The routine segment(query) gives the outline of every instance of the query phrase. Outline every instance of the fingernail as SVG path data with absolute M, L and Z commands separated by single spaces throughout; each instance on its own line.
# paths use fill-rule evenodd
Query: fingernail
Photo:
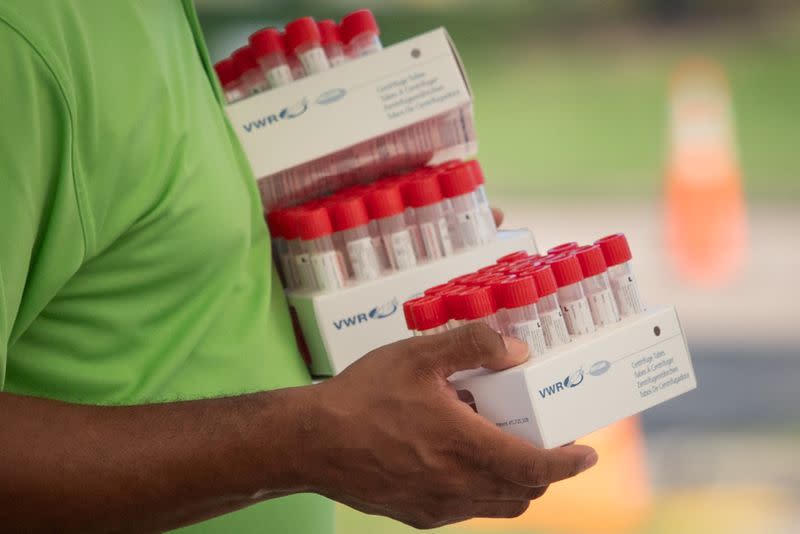
M 520 358 L 525 358 L 528 354 L 528 347 L 526 343 L 522 341 L 515 338 L 503 336 L 504 343 L 507 351 L 510 355 Z
M 599 458 L 597 453 L 593 451 L 585 457 L 582 466 L 582 471 L 588 470 L 592 467 L 597 463 Z

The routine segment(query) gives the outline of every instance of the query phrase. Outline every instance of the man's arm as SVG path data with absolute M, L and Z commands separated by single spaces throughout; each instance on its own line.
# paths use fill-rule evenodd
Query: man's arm
M 0 523 L 29 531 L 94 532 L 128 532 L 159 531 L 185 525 L 264 500 L 298 492 L 316 492 L 369 513 L 384 515 L 417 527 L 430 528 L 474 517 L 512 517 L 520 514 L 553 483 L 591 467 L 598 459 L 592 448 L 576 445 L 544 451 L 501 431 L 460 402 L 445 378 L 457 370 L 482 366 L 499 369 L 523 362 L 528 350 L 521 342 L 504 338 L 482 325 L 471 325 L 442 335 L 406 340 L 376 350 L 324 384 L 231 398 L 135 407 L 92 407 L 0 394 L 0 446 L 4 460 L 0 465 Z
M 0 464 L 0 524 L 28 531 L 105 532 L 161 531 L 209 518 L 262 500 L 305 490 L 295 452 L 304 432 L 303 422 L 309 407 L 310 388 L 298 388 L 238 397 L 135 407 L 98 407 L 77 405 L 0 393 L 0 448 L 3 460 Z

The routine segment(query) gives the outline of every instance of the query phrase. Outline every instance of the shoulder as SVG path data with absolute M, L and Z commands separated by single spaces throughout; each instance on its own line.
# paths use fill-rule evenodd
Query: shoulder
M 43 194 L 54 189 L 64 189 L 78 204 L 79 213 L 84 211 L 74 170 L 74 100 L 71 85 L 63 70 L 63 63 L 53 51 L 52 41 L 48 41 L 47 35 L 57 33 L 44 16 L 40 21 L 30 9 L 40 3 L 34 0 L 29 3 L 13 0 L 4 0 L 0 5 L 0 78 L 3 82 L 0 92 L 0 114 L 3 118 L 3 125 L 0 129 L 0 167 L 31 192 L 39 191 Z M 84 246 L 87 229 L 81 220 L 84 231 Z

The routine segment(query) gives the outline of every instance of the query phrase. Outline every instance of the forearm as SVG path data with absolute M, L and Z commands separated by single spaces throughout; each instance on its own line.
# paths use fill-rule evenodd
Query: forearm
M 97 407 L 70 404 L 0 393 L 0 524 L 18 526 L 24 530 L 97 532 L 160 531 L 195 522 L 269 498 L 309 490 L 301 472 L 303 448 L 310 419 L 307 415 L 313 388 L 307 387 L 230 398 L 130 407 Z

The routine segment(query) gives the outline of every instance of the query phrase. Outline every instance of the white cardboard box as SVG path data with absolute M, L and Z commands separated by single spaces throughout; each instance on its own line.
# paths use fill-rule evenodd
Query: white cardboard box
M 460 252 L 450 257 L 422 264 L 412 270 L 393 273 L 374 281 L 364 283 L 333 292 L 288 292 L 288 299 L 294 320 L 298 323 L 310 357 L 312 374 L 319 376 L 334 376 L 366 353 L 376 348 L 410 336 L 402 311 L 402 303 L 421 294 L 429 288 L 493 263 L 502 256 L 521 249 L 531 254 L 537 251 L 533 235 L 527 230 L 500 231 L 495 242 Z
M 239 101 L 227 107 L 227 113 L 247 155 L 268 209 L 320 195 L 342 182 L 336 178 L 352 179 L 372 178 L 410 166 L 474 155 L 477 151 L 471 109 L 472 95 L 460 60 L 446 30 L 438 29 L 391 46 L 378 53 L 354 60 L 323 72 Z
M 635 414 L 696 388 L 697 384 L 689 351 L 675 308 L 661 307 L 627 319 L 616 325 L 599 329 L 593 334 L 574 341 L 537 360 L 500 372 L 480 370 L 459 373 L 450 378 L 461 399 L 469 403 L 477 412 L 504 430 L 545 448 L 557 447 L 585 436 L 616 421 Z

